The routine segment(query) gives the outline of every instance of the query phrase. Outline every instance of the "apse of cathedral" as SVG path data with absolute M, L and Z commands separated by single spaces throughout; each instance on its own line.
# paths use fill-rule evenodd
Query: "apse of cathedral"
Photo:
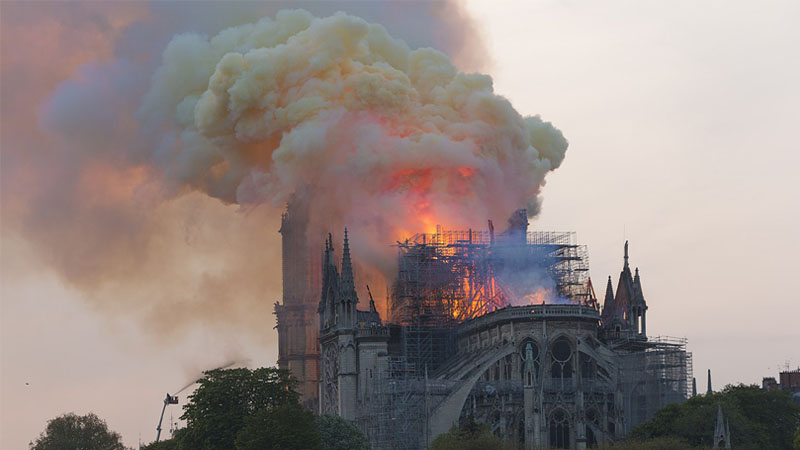
M 646 335 L 647 304 L 638 268 L 630 269 L 628 243 L 624 245 L 622 267 L 615 285 L 609 276 L 601 306 L 590 280 L 585 246 L 578 245 L 574 233 L 529 232 L 526 212 L 520 209 L 509 221 L 505 232 L 495 235 L 491 221 L 487 231 L 467 230 L 419 234 L 398 243 L 397 275 L 390 289 L 386 318 L 380 315 L 370 292 L 368 299 L 359 299 L 346 229 L 342 236 L 340 252 L 332 234 L 325 239 L 322 260 L 315 272 L 308 264 L 297 264 L 309 290 L 318 292 L 313 321 L 308 297 L 284 295 L 284 304 L 277 306 L 281 366 L 290 369 L 300 381 L 305 404 L 319 414 L 335 414 L 353 422 L 367 435 L 374 449 L 424 449 L 440 434 L 461 423 L 472 420 L 486 424 L 494 434 L 523 448 L 585 449 L 616 441 L 668 403 L 685 401 L 692 378 L 690 357 L 684 339 L 656 338 Z M 293 216 L 286 215 L 282 229 L 285 249 Z M 303 260 L 304 249 L 292 249 L 289 259 Z

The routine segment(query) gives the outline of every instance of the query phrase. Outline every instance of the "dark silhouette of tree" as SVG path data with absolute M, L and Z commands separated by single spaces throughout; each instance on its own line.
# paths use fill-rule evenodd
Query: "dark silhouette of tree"
M 518 447 L 514 445 L 503 441 L 492 433 L 486 425 L 470 419 L 459 427 L 453 426 L 448 432 L 437 437 L 430 445 L 430 450 L 514 450 Z
M 234 450 L 237 435 L 245 426 L 247 418 L 263 411 L 269 411 L 283 405 L 298 405 L 299 395 L 295 390 L 296 381 L 288 371 L 271 368 L 260 368 L 253 370 L 242 368 L 235 369 L 218 369 L 205 372 L 205 376 L 198 381 L 199 386 L 189 398 L 189 402 L 184 407 L 184 414 L 180 417 L 188 422 L 178 441 L 180 450 Z
M 245 425 L 239 432 L 236 439 L 236 450 L 323 450 L 322 442 L 314 424 L 314 414 L 297 404 L 288 404 L 271 409 L 263 409 L 246 419 Z
M 322 441 L 323 450 L 370 450 L 370 445 L 368 441 L 361 431 L 352 423 L 340 417 L 331 415 L 323 415 L 315 418 L 315 424 Z
M 672 436 L 684 439 L 691 445 L 711 446 L 716 420 L 718 405 L 722 406 L 724 415 L 730 426 L 732 447 L 738 450 L 783 450 L 792 448 L 792 435 L 800 421 L 800 405 L 793 403 L 788 392 L 778 391 L 768 392 L 757 386 L 729 385 L 722 392 L 693 397 L 681 404 L 671 404 L 657 412 L 651 420 L 633 430 L 631 436 L 641 439 L 650 439 L 658 437 Z
M 129 450 L 122 444 L 120 434 L 109 430 L 105 421 L 92 413 L 81 416 L 72 413 L 68 413 L 50 420 L 46 428 L 36 441 L 29 444 L 30 450 Z
M 180 450 L 179 446 L 181 441 L 182 436 L 185 432 L 185 429 L 178 429 L 173 435 L 170 439 L 163 440 L 158 442 L 152 442 L 141 447 L 141 450 Z
M 794 435 L 794 450 L 800 450 L 800 425 L 798 425 L 798 427 L 795 432 Z

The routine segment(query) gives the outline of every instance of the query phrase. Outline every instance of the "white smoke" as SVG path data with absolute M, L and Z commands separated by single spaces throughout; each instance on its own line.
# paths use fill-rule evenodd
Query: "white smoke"
M 493 93 L 489 75 L 459 73 L 445 54 L 430 48 L 411 50 L 403 41 L 393 38 L 384 27 L 344 13 L 317 19 L 304 10 L 285 10 L 251 24 L 226 29 L 210 39 L 197 35 L 179 35 L 169 43 L 138 116 L 155 131 L 169 124 L 155 156 L 170 177 L 220 199 L 244 205 L 268 203 L 278 207 L 299 190 L 311 186 L 311 219 L 321 233 L 331 226 L 348 225 L 365 235 L 356 239 L 356 257 L 367 246 L 383 246 L 408 233 L 428 231 L 437 223 L 452 225 L 482 224 L 489 217 L 506 217 L 520 206 L 537 213 L 544 176 L 561 164 L 568 144 L 558 129 L 536 117 L 522 117 L 506 99 Z
M 311 194 L 313 224 L 321 233 L 351 226 L 353 256 L 390 274 L 394 239 L 442 225 L 483 224 L 487 217 L 503 218 L 519 206 L 535 206 L 545 173 L 560 164 L 566 144 L 559 132 L 537 118 L 523 118 L 503 99 L 493 95 L 489 76 L 459 73 L 442 53 L 428 48 L 413 50 L 380 26 L 343 14 L 318 19 L 303 11 L 276 12 L 280 3 L 134 3 L 98 5 L 79 3 L 64 5 L 19 4 L 5 9 L 3 33 L 4 50 L 2 114 L 2 234 L 26 239 L 45 270 L 53 269 L 100 311 L 136 319 L 158 334 L 181 332 L 187 324 L 262 331 L 280 289 L 278 225 L 283 204 L 298 188 Z M 457 2 L 355 3 L 307 3 L 323 17 L 343 7 L 384 25 L 414 47 L 433 44 L 454 56 L 457 67 L 474 69 L 486 64 L 485 51 L 472 23 Z M 252 17 L 273 16 L 248 25 Z

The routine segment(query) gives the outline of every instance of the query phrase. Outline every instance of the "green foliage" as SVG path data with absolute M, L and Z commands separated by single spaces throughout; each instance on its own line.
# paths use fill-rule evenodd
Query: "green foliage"
M 157 442 L 153 442 L 149 444 L 142 446 L 140 450 L 178 450 L 179 442 L 178 438 L 169 439 Z
M 632 437 L 643 439 L 672 436 L 684 439 L 691 445 L 711 447 L 717 413 L 718 405 L 722 405 L 725 418 L 729 423 L 731 433 L 732 447 L 738 450 L 783 450 L 791 448 L 792 433 L 800 421 L 800 406 L 792 402 L 790 396 L 785 392 L 778 391 L 768 392 L 757 386 L 726 386 L 722 392 L 694 397 L 682 404 L 670 405 L 657 412 L 653 419 L 631 431 Z
M 30 450 L 124 450 L 128 449 L 121 443 L 121 436 L 117 433 L 109 430 L 106 423 L 93 413 L 81 416 L 72 413 L 68 413 L 49 421 L 46 428 L 36 441 L 29 444 Z
M 613 445 L 601 448 L 611 450 L 700 450 L 708 447 L 694 447 L 684 440 L 676 437 L 660 437 L 654 439 L 645 441 L 633 439 L 619 442 Z
M 447 433 L 438 436 L 432 443 L 429 448 L 431 450 L 515 450 L 517 446 L 503 441 L 492 433 L 486 425 L 471 419 L 460 427 L 453 426 Z
M 352 423 L 338 416 L 327 415 L 323 415 L 315 418 L 315 424 L 322 441 L 322 446 L 324 450 L 370 450 L 370 446 L 368 441 L 361 431 Z
M 202 379 L 198 380 L 199 386 L 189 398 L 189 402 L 184 407 L 184 414 L 180 417 L 188 422 L 178 441 L 178 450 L 233 450 L 238 432 L 244 428 L 246 419 L 264 410 L 270 410 L 282 405 L 297 405 L 300 396 L 295 392 L 296 380 L 286 371 L 273 368 L 261 368 L 253 370 L 241 369 L 218 369 L 206 372 Z
M 239 432 L 236 439 L 236 450 L 323 450 L 320 436 L 315 427 L 314 415 L 297 404 L 288 404 L 271 409 L 262 409 L 246 419 L 245 425 Z
M 800 450 L 800 425 L 799 425 L 794 434 L 794 450 Z
M 187 420 L 187 426 L 177 432 L 173 439 L 150 444 L 143 450 L 363 450 L 369 450 L 369 443 L 361 432 L 351 423 L 338 417 L 326 416 L 315 418 L 313 414 L 299 405 L 299 395 L 295 392 L 296 381 L 288 372 L 272 368 L 253 369 L 219 369 L 206 372 L 195 392 L 190 396 L 181 419 Z

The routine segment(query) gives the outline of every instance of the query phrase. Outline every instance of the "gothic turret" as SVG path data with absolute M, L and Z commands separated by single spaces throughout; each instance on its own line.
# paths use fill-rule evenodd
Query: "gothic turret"
M 718 404 L 718 411 L 713 440 L 713 448 L 716 449 L 718 448 L 731 449 L 729 422 L 725 423 L 724 419 L 721 404 Z
M 339 312 L 337 308 L 337 301 L 339 290 L 339 278 L 338 271 L 333 261 L 333 255 L 334 249 L 332 241 L 332 236 L 329 234 L 325 242 L 325 249 L 322 266 L 322 290 L 318 309 L 320 316 L 320 323 L 323 330 L 338 324 Z
M 354 278 L 349 246 L 349 242 L 347 229 L 345 228 L 344 232 L 343 251 L 341 267 L 342 271 L 340 279 L 339 302 L 343 317 L 340 322 L 341 326 L 349 328 L 355 328 L 357 321 L 356 307 L 358 299 L 354 283 Z
M 319 311 L 322 328 L 332 327 L 352 329 L 357 325 L 358 317 L 356 310 L 358 299 L 355 287 L 354 277 L 348 239 L 347 230 L 345 230 L 341 264 L 341 276 L 338 271 L 333 258 L 334 248 L 330 233 L 325 244 L 325 251 L 322 271 L 323 275 L 322 290 L 319 305 Z
M 638 334 L 646 337 L 646 316 L 647 306 L 644 298 L 638 266 L 635 270 L 633 282 L 633 296 L 631 304 L 632 315 L 638 324 Z
M 342 268 L 341 279 L 341 293 L 350 300 L 357 301 L 352 264 L 351 260 L 348 235 L 346 227 L 344 231 L 343 251 L 341 267 Z
M 709 368 L 708 370 L 707 386 L 707 390 L 706 394 L 709 395 L 713 393 L 712 386 L 711 374 L 711 370 Z
M 610 275 L 608 278 L 605 296 L 604 300 L 602 318 L 610 323 L 612 321 L 614 313 L 614 295 L 611 277 Z
M 329 234 L 325 247 L 325 255 L 323 261 L 323 286 L 319 306 L 319 312 L 322 324 L 320 332 L 320 344 L 322 351 L 321 383 L 319 409 L 320 414 L 335 414 L 351 421 L 356 420 L 358 408 L 358 400 L 366 394 L 367 379 L 372 379 L 375 373 L 383 370 L 389 333 L 382 324 L 370 292 L 370 311 L 357 311 L 358 299 L 350 250 L 348 233 L 345 228 L 343 242 L 340 274 L 334 262 L 332 238 Z M 359 356 L 360 352 L 380 352 L 383 357 L 374 357 L 368 362 Z
M 609 276 L 608 279 L 605 297 L 605 306 L 608 306 L 613 304 L 614 295 L 613 290 L 611 276 Z
M 626 336 L 641 339 L 646 339 L 646 314 L 647 306 L 643 294 L 640 276 L 636 268 L 635 275 L 631 273 L 629 260 L 628 243 L 626 240 L 624 247 L 624 255 L 623 268 L 620 274 L 615 295 L 612 288 L 610 276 L 607 286 L 603 312 L 601 317 L 607 336 L 616 338 Z

